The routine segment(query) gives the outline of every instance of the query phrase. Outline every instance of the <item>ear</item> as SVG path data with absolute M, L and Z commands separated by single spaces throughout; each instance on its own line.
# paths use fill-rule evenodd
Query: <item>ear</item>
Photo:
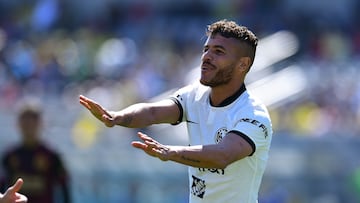
M 246 73 L 249 69 L 251 62 L 251 61 L 250 57 L 241 57 L 239 62 L 239 66 L 238 66 L 242 71 L 246 71 Z

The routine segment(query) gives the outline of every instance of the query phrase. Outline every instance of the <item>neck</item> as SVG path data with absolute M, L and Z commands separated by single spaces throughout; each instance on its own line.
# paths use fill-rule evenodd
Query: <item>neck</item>
M 38 145 L 39 143 L 39 141 L 37 140 L 28 140 L 26 138 L 23 142 L 24 146 L 29 147 L 27 148 L 32 148 Z

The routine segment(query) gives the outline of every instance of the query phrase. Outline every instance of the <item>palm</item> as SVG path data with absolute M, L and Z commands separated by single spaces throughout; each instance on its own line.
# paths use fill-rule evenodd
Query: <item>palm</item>
M 7 203 L 26 203 L 27 201 L 27 197 L 19 193 L 16 193 L 19 191 L 23 184 L 23 180 L 22 179 L 18 179 L 14 185 L 8 188 L 8 190 L 7 190 L 2 198 L 2 202 Z
M 110 116 L 108 112 L 100 105 L 94 101 L 84 96 L 80 95 L 80 100 L 79 100 L 81 104 L 89 110 L 97 119 L 102 120 L 103 115 L 107 115 Z
M 138 132 L 138 136 L 144 141 L 142 142 L 136 141 L 132 142 L 132 146 L 141 149 L 146 153 L 151 156 L 156 157 L 164 161 L 167 161 L 168 159 L 168 154 L 169 148 L 150 137 L 145 134 Z

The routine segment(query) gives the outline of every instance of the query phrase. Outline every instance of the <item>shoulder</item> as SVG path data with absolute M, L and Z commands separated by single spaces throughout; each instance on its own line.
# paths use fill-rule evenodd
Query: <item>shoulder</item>
M 247 91 L 242 95 L 242 101 L 245 107 L 244 112 L 251 115 L 252 113 L 253 115 L 254 116 L 265 117 L 269 118 L 269 113 L 267 108 L 263 102 L 257 97 L 252 94 L 251 92 Z
M 24 149 L 20 146 L 12 146 L 8 148 L 2 153 L 1 160 L 2 164 L 8 165 L 10 160 L 14 158 L 15 157 L 22 157 L 22 153 L 23 155 L 24 153 L 22 149 Z
M 180 94 L 189 93 L 187 94 L 192 93 L 203 93 L 208 91 L 209 89 L 210 88 L 200 84 L 199 82 L 195 82 L 195 83 L 190 84 L 181 88 L 176 91 L 176 92 Z
M 173 97 L 177 98 L 179 100 L 184 101 L 189 99 L 193 101 L 201 100 L 202 98 L 206 98 L 209 93 L 210 89 L 210 88 L 200 84 L 199 82 L 195 82 L 195 83 L 190 84 L 179 89 L 173 94 Z
M 23 148 L 21 146 L 17 145 L 15 146 L 8 147 L 7 150 L 6 148 L 3 154 L 3 157 L 8 157 L 10 156 L 21 152 Z
M 256 126 L 261 128 L 265 128 L 266 126 L 267 131 L 272 132 L 272 125 L 270 115 L 267 108 L 262 101 L 255 96 L 251 94 L 251 92 L 246 91 L 241 97 L 238 112 L 242 112 L 236 115 L 238 115 L 237 120 L 237 124 L 243 123 L 245 125 Z

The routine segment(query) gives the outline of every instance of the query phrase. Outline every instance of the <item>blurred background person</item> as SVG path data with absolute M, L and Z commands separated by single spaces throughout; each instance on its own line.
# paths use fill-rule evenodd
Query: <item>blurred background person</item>
M 68 181 L 68 174 L 58 154 L 43 143 L 40 138 L 40 134 L 42 119 L 41 112 L 38 105 L 26 104 L 20 108 L 21 109 L 18 115 L 18 125 L 22 139 L 22 143 L 19 145 L 12 148 L 5 153 L 2 160 L 2 164 L 5 172 L 4 181 L 3 181 L 6 187 L 15 181 L 18 177 L 22 177 L 25 182 L 20 192 L 24 194 L 28 197 L 30 203 L 50 203 L 55 202 L 55 199 L 63 199 L 63 203 L 69 203 L 70 201 Z M 62 197 L 55 196 L 57 188 L 61 190 Z

